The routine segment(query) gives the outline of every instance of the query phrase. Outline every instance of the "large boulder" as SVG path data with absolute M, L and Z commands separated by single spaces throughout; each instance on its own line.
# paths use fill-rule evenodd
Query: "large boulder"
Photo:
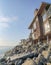
M 34 60 L 38 65 L 42 65 L 46 63 L 47 61 L 42 54 L 39 54 L 37 58 Z
M 51 55 L 48 56 L 48 60 L 51 64 Z
M 34 65 L 34 61 L 32 59 L 28 59 L 21 65 Z
M 16 61 L 15 60 L 15 65 L 22 65 L 23 62 L 25 62 L 21 59 L 20 59 Z
M 47 65 L 51 65 L 51 63 L 47 63 Z
M 42 55 L 45 56 L 43 57 L 47 59 L 49 54 L 50 53 L 46 50 L 47 51 L 42 51 Z

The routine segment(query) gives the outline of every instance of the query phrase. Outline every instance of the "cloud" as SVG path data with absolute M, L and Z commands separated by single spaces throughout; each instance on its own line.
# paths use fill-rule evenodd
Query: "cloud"
M 12 17 L 8 17 L 0 16 L 0 21 L 1 23 L 5 22 L 16 21 L 17 21 L 18 17 L 16 16 Z
M 18 17 L 16 16 L 10 17 L 0 16 L 0 28 L 5 28 L 9 27 L 9 23 L 11 22 L 19 20 L 18 19 Z
M 9 18 L 5 17 L 0 17 L 0 21 L 1 23 L 4 22 L 8 22 L 9 20 Z

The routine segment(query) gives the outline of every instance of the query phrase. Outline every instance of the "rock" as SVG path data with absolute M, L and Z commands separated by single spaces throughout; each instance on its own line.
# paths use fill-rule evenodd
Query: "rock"
M 20 59 L 14 63 L 16 64 L 14 65 L 22 65 L 23 62 L 25 62 L 21 59 Z
M 44 65 L 44 63 L 43 62 L 39 62 L 38 65 Z
M 11 65 L 15 65 L 13 62 Z
M 39 46 L 38 51 L 40 53 L 42 53 L 42 51 L 48 50 L 48 45 L 44 45 L 40 47 Z
M 34 53 L 34 57 L 38 57 L 38 53 Z
M 47 63 L 47 65 L 51 65 L 51 63 Z
M 28 59 L 21 65 L 34 65 L 34 61 L 32 59 Z
M 39 65 L 45 64 L 47 61 L 42 54 L 39 54 L 38 56 L 34 61 Z
M 35 62 L 38 64 L 39 58 L 36 58 Z
M 49 54 L 48 60 L 51 64 L 51 56 Z
M 50 65 L 51 61 L 51 44 L 43 44 L 45 43 L 41 44 L 43 43 L 35 44 L 34 45 L 30 42 L 31 43 L 26 44 L 28 43 L 20 45 L 19 45 L 12 49 L 11 51 L 7 52 L 6 56 L 11 55 L 9 56 L 13 55 L 12 56 L 16 54 L 23 54 L 29 53 L 31 54 L 23 57 L 25 58 L 22 59 L 16 60 L 14 61 L 16 61 L 15 64 L 16 65 L 29 65 L 27 64 L 32 65 L 46 65 L 44 64 Z M 30 53 L 32 53 L 33 51 L 33 54 Z M 48 62 L 50 63 L 47 63 Z
M 45 56 L 43 57 L 47 59 L 48 57 L 49 52 L 47 51 L 42 51 L 42 55 Z
M 37 63 L 38 63 L 41 56 L 41 54 L 39 54 L 35 61 Z

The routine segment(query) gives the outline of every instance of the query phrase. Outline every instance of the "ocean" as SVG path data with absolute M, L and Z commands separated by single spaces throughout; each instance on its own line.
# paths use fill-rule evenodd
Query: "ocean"
M 4 56 L 5 52 L 13 48 L 13 46 L 0 46 L 0 59 Z

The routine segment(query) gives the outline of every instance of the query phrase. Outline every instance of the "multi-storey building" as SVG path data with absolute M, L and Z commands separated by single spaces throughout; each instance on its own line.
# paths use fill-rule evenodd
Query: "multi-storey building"
M 34 13 L 34 18 L 29 27 L 30 30 L 31 28 L 31 34 L 32 38 L 36 44 L 40 39 L 41 42 L 45 42 L 49 43 L 47 42 L 51 40 L 51 4 L 50 4 L 43 2 L 42 3 L 39 9 L 36 9 Z

